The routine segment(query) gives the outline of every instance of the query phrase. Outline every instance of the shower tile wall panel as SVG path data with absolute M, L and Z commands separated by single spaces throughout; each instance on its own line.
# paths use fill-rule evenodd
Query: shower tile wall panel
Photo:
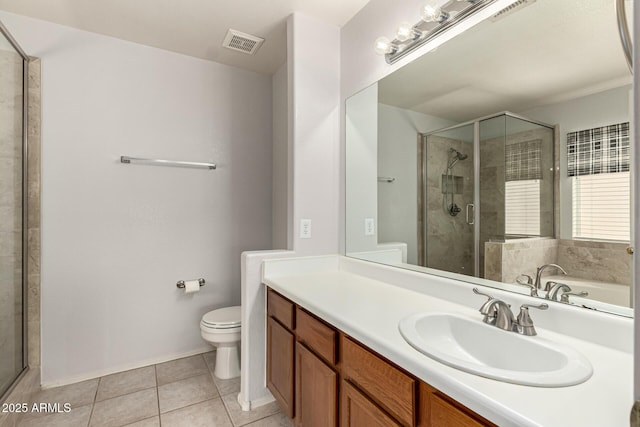
M 557 262 L 572 276 L 593 280 L 626 285 L 631 285 L 632 267 L 633 256 L 627 253 L 628 243 L 601 242 L 570 240 L 559 240 Z
M 428 267 L 469 275 L 473 275 L 473 226 L 466 223 L 465 206 L 473 202 L 473 144 L 458 140 L 432 135 L 427 138 L 427 235 L 426 242 L 428 257 Z M 468 156 L 465 160 L 457 162 L 453 169 L 454 176 L 461 176 L 464 180 L 464 186 L 462 194 L 455 194 L 454 201 L 463 210 L 456 216 L 450 216 L 443 207 L 442 176 L 445 172 L 448 159 L 448 151 L 451 147 Z
M 27 180 L 28 202 L 28 210 L 27 229 L 28 233 L 27 262 L 27 339 L 28 365 L 33 368 L 40 366 L 40 231 L 41 159 L 41 62 L 38 58 L 30 62 L 29 67 L 28 98 L 29 109 L 28 114 L 28 125 L 27 134 L 29 147 L 28 156 L 28 173 Z
M 485 278 L 508 283 L 514 283 L 517 276 L 521 274 L 527 274 L 534 277 L 536 272 L 536 268 L 544 264 L 555 263 L 561 265 L 567 272 L 569 276 L 604 282 L 631 285 L 632 256 L 627 253 L 628 244 L 622 243 L 548 239 L 543 238 L 501 242 L 486 242 L 484 246 L 485 262 Z
M 20 341 L 22 330 L 21 318 L 22 314 L 21 281 L 22 270 L 21 263 L 22 241 L 22 166 L 22 58 L 14 52 L 0 51 L 0 74 L 2 78 L 0 84 L 0 308 L 0 371 L 0 386 L 6 387 L 6 381 L 11 381 L 21 368 L 21 346 L 16 344 L 16 340 Z

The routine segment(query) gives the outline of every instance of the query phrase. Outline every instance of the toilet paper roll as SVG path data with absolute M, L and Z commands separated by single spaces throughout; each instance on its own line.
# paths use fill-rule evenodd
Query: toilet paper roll
M 185 285 L 184 289 L 186 294 L 197 292 L 200 290 L 200 284 L 198 280 L 186 280 L 188 281 L 184 281 Z

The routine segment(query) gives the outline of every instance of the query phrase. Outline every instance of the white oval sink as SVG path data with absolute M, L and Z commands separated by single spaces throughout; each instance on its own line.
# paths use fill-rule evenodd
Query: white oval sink
M 591 377 L 593 370 L 588 360 L 575 350 L 563 344 L 552 342 L 536 336 L 524 336 L 513 332 L 505 331 L 477 320 L 450 313 L 420 313 L 408 317 L 400 321 L 399 326 L 400 333 L 409 344 L 422 353 L 442 363 L 461 370 L 485 377 L 516 384 L 544 387 L 560 387 L 574 385 L 584 382 Z

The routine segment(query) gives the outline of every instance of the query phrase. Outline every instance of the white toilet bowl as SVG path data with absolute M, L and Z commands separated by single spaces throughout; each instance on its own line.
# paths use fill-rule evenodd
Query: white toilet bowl
M 232 306 L 210 311 L 203 316 L 200 324 L 201 334 L 202 338 L 216 348 L 216 362 L 214 370 L 214 374 L 217 378 L 224 379 L 234 378 L 240 376 L 240 355 L 238 350 L 238 346 L 241 335 L 241 306 Z

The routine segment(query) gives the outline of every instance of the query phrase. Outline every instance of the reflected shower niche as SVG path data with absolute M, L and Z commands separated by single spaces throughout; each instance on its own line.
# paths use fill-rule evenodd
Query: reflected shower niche
M 554 237 L 554 128 L 507 112 L 420 135 L 418 153 L 420 160 L 418 194 L 418 219 L 420 231 L 418 241 L 418 259 L 421 266 L 462 274 L 498 280 L 495 265 L 503 263 L 497 251 L 486 252 L 487 242 L 503 242 L 514 239 Z

